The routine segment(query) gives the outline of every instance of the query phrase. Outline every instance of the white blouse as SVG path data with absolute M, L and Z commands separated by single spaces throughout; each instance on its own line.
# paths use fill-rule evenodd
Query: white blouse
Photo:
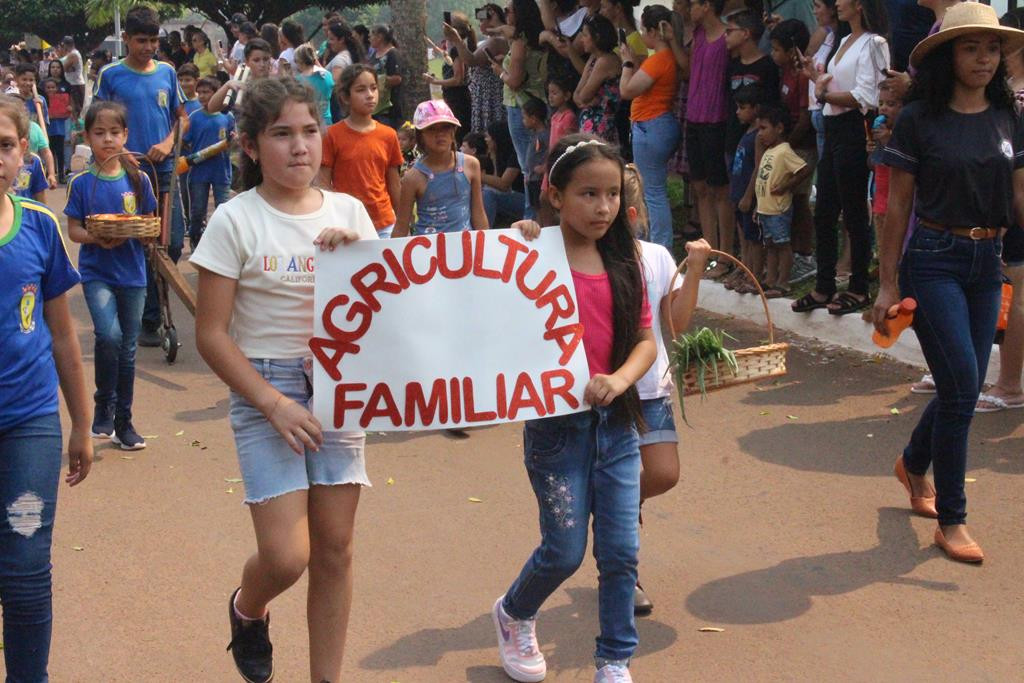
M 866 32 L 856 39 L 839 59 L 835 57 L 828 63 L 827 72 L 833 76 L 827 85 L 827 92 L 850 92 L 859 105 L 859 109 L 863 113 L 878 106 L 879 84 L 887 77 L 883 72 L 890 67 L 890 56 L 887 42 L 884 38 L 876 34 Z M 825 116 L 836 116 L 851 111 L 851 108 L 826 103 L 822 111 Z M 848 35 L 841 40 L 837 56 L 852 36 Z

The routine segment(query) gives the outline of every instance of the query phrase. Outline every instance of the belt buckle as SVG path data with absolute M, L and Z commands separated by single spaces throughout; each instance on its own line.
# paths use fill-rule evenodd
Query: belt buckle
M 988 229 L 981 227 L 971 227 L 968 235 L 970 239 L 977 241 L 982 240 L 987 238 L 988 234 Z

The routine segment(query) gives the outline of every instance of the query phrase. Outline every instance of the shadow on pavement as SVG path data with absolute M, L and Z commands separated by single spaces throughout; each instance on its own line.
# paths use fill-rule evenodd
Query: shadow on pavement
M 453 651 L 494 650 L 494 666 L 474 666 L 466 670 L 467 682 L 508 681 L 498 662 L 495 631 L 489 611 L 461 626 L 445 629 L 425 629 L 403 636 L 393 643 L 366 656 L 360 662 L 360 667 L 373 670 L 436 666 L 445 654 Z M 541 610 L 538 619 L 538 638 L 550 670 L 568 670 L 593 666 L 593 637 L 598 633 L 597 588 L 569 588 L 570 604 Z M 640 643 L 638 657 L 665 649 L 674 643 L 678 637 L 675 628 L 650 618 L 637 619 Z M 587 643 L 584 647 L 563 644 Z
M 174 419 L 178 421 L 189 423 L 218 420 L 228 417 L 229 405 L 229 398 L 223 398 L 214 405 L 179 412 L 174 415 Z
M 800 616 L 812 607 L 812 597 L 846 594 L 876 583 L 899 583 L 936 591 L 956 591 L 960 589 L 956 583 L 937 582 L 903 577 L 922 563 L 942 554 L 937 548 L 919 548 L 917 536 L 910 524 L 911 511 L 897 508 L 880 508 L 877 527 L 879 544 L 867 550 L 842 552 L 785 560 L 773 566 L 715 580 L 700 587 L 688 596 L 686 606 L 691 614 L 710 623 L 757 624 L 780 622 Z

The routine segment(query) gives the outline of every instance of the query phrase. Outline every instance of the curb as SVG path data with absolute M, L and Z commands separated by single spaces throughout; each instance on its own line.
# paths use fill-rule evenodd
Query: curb
M 787 298 L 768 299 L 768 304 L 776 329 L 871 355 L 879 354 L 924 370 L 927 366 L 913 330 L 907 329 L 892 347 L 883 351 L 871 342 L 872 325 L 862 320 L 859 314 L 832 316 L 824 308 L 805 313 L 796 313 L 791 310 L 791 300 Z M 717 282 L 705 280 L 700 285 L 698 307 L 713 313 L 731 316 L 763 325 L 765 324 L 764 312 L 759 296 L 736 294 Z M 998 347 L 994 345 L 988 368 L 987 381 L 993 382 L 997 379 L 999 370 L 999 356 Z

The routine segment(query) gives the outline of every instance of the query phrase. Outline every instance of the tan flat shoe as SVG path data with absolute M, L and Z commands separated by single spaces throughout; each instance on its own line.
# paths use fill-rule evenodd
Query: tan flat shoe
M 914 513 L 920 516 L 928 518 L 937 518 L 936 500 L 936 496 L 914 496 L 904 464 L 902 455 L 897 458 L 894 467 L 894 474 L 907 491 L 910 496 L 910 501 L 911 507 Z
M 974 542 L 963 546 L 953 546 L 947 542 L 941 528 L 937 526 L 934 537 L 935 543 L 943 550 L 950 559 L 961 562 L 970 563 L 981 563 L 984 559 L 984 553 L 978 544 Z

